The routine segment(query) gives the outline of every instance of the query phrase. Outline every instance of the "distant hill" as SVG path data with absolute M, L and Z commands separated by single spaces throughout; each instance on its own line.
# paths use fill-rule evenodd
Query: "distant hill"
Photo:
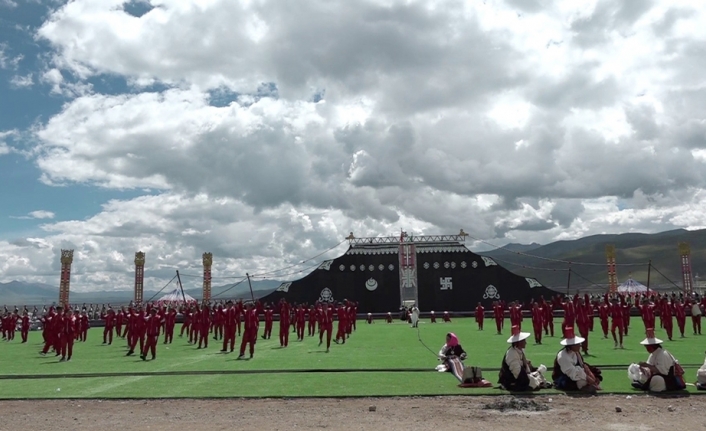
M 0 305 L 48 305 L 58 301 L 58 287 L 39 283 L 29 283 L 18 281 L 12 281 L 8 283 L 0 283 Z M 87 304 L 99 303 L 128 304 L 133 298 L 133 290 L 116 290 L 114 291 L 80 292 L 70 292 L 70 303 Z M 212 287 L 212 297 L 216 299 L 223 298 L 223 299 L 250 298 L 250 291 L 247 283 L 242 283 L 230 290 L 231 285 L 217 286 Z M 280 285 L 281 281 L 269 280 L 252 281 L 254 297 L 260 298 L 270 293 Z M 155 300 L 172 291 L 177 286 L 173 284 L 162 292 L 152 291 L 143 291 L 143 297 L 146 301 L 154 297 Z M 202 298 L 202 289 L 184 289 L 185 293 L 197 299 Z
M 569 241 L 559 241 L 534 248 L 522 249 L 513 244 L 507 248 L 479 253 L 496 259 L 499 264 L 520 275 L 536 278 L 545 285 L 561 292 L 565 292 L 569 281 L 567 268 L 571 267 L 572 276 L 569 287 L 572 292 L 577 289 L 596 291 L 605 290 L 608 282 L 605 249 L 606 245 L 611 244 L 616 248 L 617 277 L 620 284 L 630 277 L 647 285 L 648 271 L 648 262 L 652 261 L 652 269 L 650 273 L 650 288 L 672 290 L 682 286 L 681 263 L 678 248 L 680 242 L 690 243 L 693 275 L 700 273 L 706 276 L 706 229 L 691 231 L 681 229 L 653 234 L 631 233 L 612 235 L 595 235 Z M 572 265 L 546 260 L 553 259 L 574 262 Z

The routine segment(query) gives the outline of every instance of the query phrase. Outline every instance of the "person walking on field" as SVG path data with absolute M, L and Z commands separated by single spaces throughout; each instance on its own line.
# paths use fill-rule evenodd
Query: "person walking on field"
M 258 315 L 256 310 L 251 302 L 247 302 L 244 321 L 244 327 L 240 349 L 240 353 L 238 359 L 244 359 L 246 346 L 249 346 L 250 359 L 252 359 L 254 355 L 256 339 L 257 339 L 258 325 Z

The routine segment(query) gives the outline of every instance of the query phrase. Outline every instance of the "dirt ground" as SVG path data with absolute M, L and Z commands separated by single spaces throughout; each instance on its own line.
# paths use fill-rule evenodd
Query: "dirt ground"
M 528 430 L 565 430 L 574 426 L 587 426 L 589 430 L 642 431 L 671 427 L 675 429 L 706 430 L 704 411 L 706 399 L 700 396 L 681 398 L 658 398 L 644 395 L 626 396 L 571 397 L 560 395 L 528 398 L 502 397 L 426 397 L 402 398 L 324 399 L 142 400 L 120 401 L 95 400 L 1 401 L 0 408 L 3 418 L 0 429 L 33 430 L 69 429 L 73 431 L 105 429 L 107 425 L 116 430 L 221 430 L 242 429 L 283 430 L 306 429 L 357 430 L 420 430 L 445 429 L 497 430 L 514 428 Z

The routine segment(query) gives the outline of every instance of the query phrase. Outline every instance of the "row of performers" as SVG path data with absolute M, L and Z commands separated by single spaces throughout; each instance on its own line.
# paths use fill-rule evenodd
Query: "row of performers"
M 503 356 L 498 382 L 501 388 L 514 392 L 535 391 L 544 388 L 554 388 L 566 391 L 581 391 L 594 394 L 601 389 L 602 374 L 600 369 L 585 362 L 580 347 L 584 339 L 574 334 L 574 327 L 564 327 L 564 338 L 560 342 L 562 347 L 556 355 L 550 381 L 545 378 L 546 366 L 535 367 L 527 357 L 525 351 L 530 333 L 522 332 L 518 326 L 512 326 L 512 335 L 507 341 L 510 346 Z M 662 346 L 663 341 L 655 337 L 654 329 L 648 328 L 646 337 L 640 344 L 644 346 L 649 355 L 646 361 L 633 364 L 627 369 L 633 387 L 654 392 L 676 391 L 685 389 L 684 372 L 677 359 Z M 464 385 L 472 386 L 479 382 L 477 377 L 471 378 L 469 371 L 475 367 L 466 367 L 463 363 L 467 356 L 456 335 L 450 332 L 438 355 L 441 365 L 436 368 L 440 371 L 449 371 Z M 706 389 L 706 386 L 699 384 L 698 389 Z M 479 386 L 493 385 L 481 379 L 485 384 Z
M 666 330 L 669 340 L 673 338 L 674 321 L 675 319 L 682 338 L 684 337 L 687 316 L 691 317 L 694 335 L 701 334 L 701 318 L 705 309 L 701 302 L 688 299 L 684 302 L 679 296 L 656 298 L 652 296 L 638 296 L 634 297 L 635 306 L 623 295 L 610 295 L 606 294 L 600 302 L 585 296 L 564 297 L 560 303 L 556 298 L 550 303 L 541 298 L 538 302 L 533 302 L 530 314 L 536 344 L 541 344 L 543 334 L 554 336 L 554 311 L 560 308 L 563 312 L 562 327 L 577 326 L 581 337 L 585 340 L 582 345 L 584 354 L 588 354 L 588 342 L 589 332 L 593 331 L 595 317 L 599 319 L 604 338 L 608 338 L 609 330 L 615 344 L 615 348 L 623 348 L 623 337 L 628 334 L 633 306 L 638 309 L 646 329 L 655 327 L 657 315 L 660 319 L 660 326 Z M 500 301 L 494 301 L 493 306 L 493 316 L 498 334 L 502 333 L 506 311 L 508 312 L 511 326 L 521 327 L 524 318 L 520 304 L 515 302 L 506 305 Z M 475 318 L 478 326 L 482 331 L 485 311 L 484 307 L 479 303 L 475 311 Z
M 225 306 L 220 306 L 213 312 L 208 305 L 196 305 L 190 310 L 182 310 L 189 315 L 189 322 L 182 325 L 181 335 L 187 334 L 190 343 L 197 344 L 199 349 L 208 347 L 209 336 L 213 335 L 214 339 L 223 341 L 222 353 L 233 353 L 235 346 L 236 333 L 242 338 L 239 359 L 244 358 L 247 347 L 252 359 L 260 325 L 260 315 L 255 304 L 227 301 Z M 140 358 L 146 360 L 149 353 L 154 360 L 159 336 L 164 334 L 164 345 L 173 341 L 177 312 L 174 308 L 149 305 L 145 308 L 139 307 L 116 311 L 109 307 L 103 318 L 105 322 L 103 337 L 103 344 L 112 344 L 114 334 L 127 340 L 128 351 L 126 356 L 134 355 L 139 343 Z M 85 333 L 81 329 L 81 319 L 75 316 L 73 310 L 52 307 L 42 319 L 44 323 L 43 334 L 45 345 L 40 354 L 46 355 L 52 348 L 61 361 L 68 361 L 72 358 L 74 340 L 86 341 Z M 324 303 L 309 309 L 309 335 L 314 336 L 318 325 L 320 346 L 326 337 L 326 353 L 330 350 L 334 320 L 338 320 L 338 329 L 334 342 L 343 344 L 355 328 L 356 322 L 354 313 L 351 319 L 351 306 L 340 302 L 337 307 Z M 280 347 L 287 347 L 289 340 L 289 304 L 282 300 L 278 307 L 282 312 L 279 322 Z M 270 306 L 263 308 L 264 326 L 263 339 L 270 339 L 273 328 L 274 314 Z M 302 306 L 296 309 L 294 324 L 299 340 L 303 340 L 306 321 L 301 316 L 308 317 Z

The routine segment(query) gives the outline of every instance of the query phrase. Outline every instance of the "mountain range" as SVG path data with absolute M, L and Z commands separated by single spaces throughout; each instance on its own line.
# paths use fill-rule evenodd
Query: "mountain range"
M 678 246 L 680 242 L 689 243 L 691 250 L 692 273 L 697 283 L 703 285 L 698 275 L 700 271 L 706 276 L 706 229 L 689 231 L 680 229 L 653 234 L 631 233 L 608 235 L 594 235 L 574 240 L 558 241 L 545 245 L 535 244 L 511 244 L 479 254 L 494 258 L 498 264 L 519 275 L 536 278 L 544 285 L 558 291 L 583 292 L 597 292 L 606 290 L 608 281 L 605 249 L 608 244 L 615 245 L 618 283 L 622 283 L 630 277 L 657 290 L 676 290 L 682 287 L 681 262 Z M 54 303 L 58 298 L 58 286 L 12 281 L 8 283 L 0 283 L 0 304 L 25 305 L 42 305 Z M 71 303 L 128 303 L 133 297 L 133 290 L 116 290 L 92 292 L 71 292 Z M 230 285 L 212 287 L 213 298 L 250 298 L 250 290 L 245 282 L 229 290 Z M 282 281 L 270 280 L 252 281 L 254 297 L 263 297 L 278 287 Z M 160 297 L 174 289 L 170 288 L 163 292 L 145 291 L 144 298 Z M 185 289 L 186 293 L 198 299 L 202 297 L 201 289 Z
M 681 229 L 652 234 L 631 233 L 608 235 L 594 235 L 574 240 L 554 242 L 546 245 L 529 245 L 513 244 L 480 254 L 494 258 L 501 265 L 519 275 L 535 278 L 548 287 L 563 292 L 569 287 L 570 292 L 606 290 L 608 283 L 606 246 L 610 244 L 615 246 L 616 273 L 619 284 L 631 278 L 656 290 L 676 290 L 682 287 L 681 261 L 678 243 L 685 242 L 690 245 L 692 273 L 696 282 L 703 284 L 697 274 L 706 275 L 706 229 L 689 231 Z
M 28 283 L 20 281 L 12 281 L 7 283 L 0 283 L 0 305 L 50 305 L 58 300 L 58 287 L 39 283 Z M 133 290 L 116 290 L 112 291 L 78 292 L 71 291 L 69 301 L 73 304 L 109 304 L 128 304 L 133 298 Z M 228 299 L 249 299 L 251 295 L 248 283 L 243 283 L 231 289 L 232 285 L 212 286 L 212 298 L 217 299 L 221 298 Z M 274 280 L 252 280 L 253 296 L 257 298 L 261 298 L 275 290 L 282 282 Z M 155 300 L 174 290 L 173 286 L 161 292 L 155 291 L 143 291 L 143 298 L 147 301 L 154 297 Z M 202 289 L 184 289 L 184 293 L 198 299 L 202 297 Z

